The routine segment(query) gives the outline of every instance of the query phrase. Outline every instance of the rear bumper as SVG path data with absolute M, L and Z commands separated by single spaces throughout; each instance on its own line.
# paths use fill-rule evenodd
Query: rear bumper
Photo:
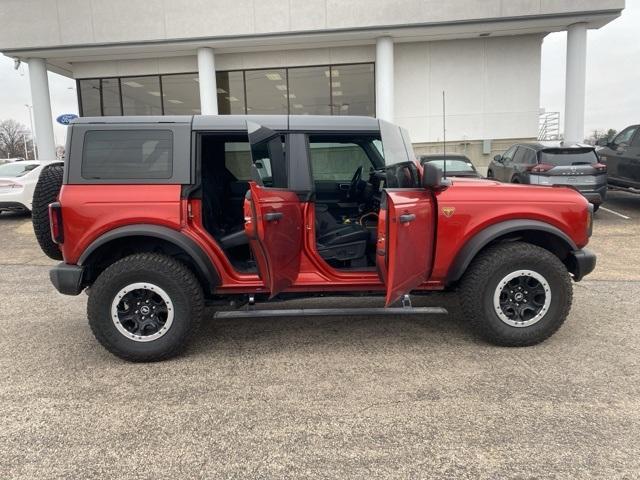
M 71 265 L 64 263 L 59 263 L 50 270 L 50 280 L 58 292 L 67 295 L 78 295 L 83 290 L 82 283 L 82 279 L 84 271 L 84 267 L 75 265 Z
M 15 201 L 0 201 L 0 211 L 6 210 L 13 211 L 26 211 L 30 210 L 30 207 L 21 202 Z
M 591 203 L 595 205 L 599 205 L 606 200 L 607 190 L 607 185 L 603 184 L 592 189 L 583 189 L 585 190 L 578 189 L 579 192 Z
M 595 268 L 596 264 L 596 255 L 588 249 L 582 249 L 571 252 L 568 259 L 568 266 L 569 270 L 573 275 L 574 281 L 578 282 L 585 276 L 592 272 Z

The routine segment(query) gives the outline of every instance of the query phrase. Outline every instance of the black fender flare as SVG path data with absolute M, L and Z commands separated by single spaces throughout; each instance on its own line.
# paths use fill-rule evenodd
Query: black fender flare
M 143 236 L 157 238 L 168 242 L 183 250 L 192 260 L 199 273 L 207 282 L 212 292 L 215 286 L 221 285 L 220 277 L 215 267 L 208 256 L 197 243 L 182 233 L 167 227 L 150 224 L 139 224 L 133 225 L 122 226 L 105 233 L 93 241 L 85 250 L 77 261 L 78 266 L 83 266 L 93 253 L 102 246 L 114 240 L 129 237 L 138 237 Z
M 491 225 L 477 233 L 461 248 L 448 272 L 445 283 L 450 284 L 460 279 L 475 256 L 488 244 L 498 238 L 508 234 L 520 231 L 539 231 L 551 234 L 557 237 L 565 243 L 571 252 L 578 249 L 574 241 L 566 234 L 556 227 L 542 221 L 521 219 L 522 220 L 510 220 Z

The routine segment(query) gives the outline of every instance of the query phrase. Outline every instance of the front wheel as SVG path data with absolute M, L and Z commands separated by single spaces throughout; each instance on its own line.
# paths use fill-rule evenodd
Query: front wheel
M 460 287 L 461 301 L 464 313 L 476 331 L 489 342 L 504 346 L 527 346 L 540 343 L 555 333 L 564 322 L 570 310 L 572 299 L 572 286 L 569 274 L 563 263 L 552 253 L 538 246 L 520 242 L 514 242 L 495 245 L 482 252 L 475 258 L 465 274 Z
M 97 340 L 110 352 L 123 359 L 138 362 L 156 361 L 173 357 L 183 350 L 199 325 L 204 307 L 202 290 L 196 277 L 185 265 L 170 257 L 158 254 L 143 253 L 131 255 L 114 263 L 101 273 L 90 289 L 87 309 L 89 324 Z

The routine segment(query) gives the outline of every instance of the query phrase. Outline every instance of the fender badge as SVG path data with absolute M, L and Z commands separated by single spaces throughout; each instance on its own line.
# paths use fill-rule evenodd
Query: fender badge
M 442 212 L 445 217 L 450 218 L 455 212 L 455 207 L 442 207 Z

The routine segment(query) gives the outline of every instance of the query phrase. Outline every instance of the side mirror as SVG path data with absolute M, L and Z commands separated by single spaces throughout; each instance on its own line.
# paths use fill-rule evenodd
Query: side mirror
M 421 180 L 421 184 L 423 188 L 437 189 L 443 187 L 442 170 L 431 162 L 426 162 L 423 166 L 423 172 Z
M 494 156 L 494 161 L 498 163 L 502 163 L 503 161 L 502 155 L 498 155 L 500 154 Z

